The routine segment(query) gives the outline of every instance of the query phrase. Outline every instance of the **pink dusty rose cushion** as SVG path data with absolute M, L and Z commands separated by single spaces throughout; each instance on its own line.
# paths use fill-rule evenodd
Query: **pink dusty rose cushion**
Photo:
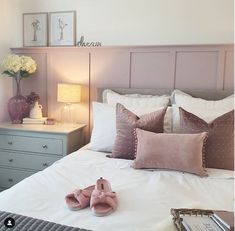
M 189 133 L 208 132 L 208 138 L 205 149 L 205 161 L 206 167 L 230 170 L 234 170 L 234 110 L 227 113 L 217 118 L 210 123 L 205 122 L 204 120 L 189 112 L 180 107 L 180 129 L 182 133 Z
M 207 173 L 203 165 L 204 155 L 204 146 L 207 137 L 207 133 L 205 132 L 197 134 L 165 134 L 167 133 L 160 134 L 149 132 L 136 128 L 136 158 L 132 166 L 137 169 L 145 168 L 146 169 L 160 169 L 173 170 L 191 173 L 196 174 L 200 176 L 207 176 Z
M 139 117 L 130 111 L 126 109 L 123 105 L 117 103 L 116 108 L 116 128 L 117 132 L 114 146 L 113 148 L 111 157 L 116 158 L 130 159 L 134 159 L 135 148 L 135 144 L 134 129 L 139 128 L 149 131 L 157 133 L 163 133 L 164 118 L 167 108 L 162 109 Z

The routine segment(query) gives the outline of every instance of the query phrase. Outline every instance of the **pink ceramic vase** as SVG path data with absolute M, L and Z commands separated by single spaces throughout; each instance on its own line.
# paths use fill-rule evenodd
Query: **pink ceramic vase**
M 22 123 L 23 118 L 28 117 L 29 115 L 30 108 L 29 105 L 26 100 L 26 97 L 22 96 L 21 94 L 20 81 L 16 81 L 17 83 L 17 95 L 9 99 L 8 104 L 8 112 L 11 120 L 13 124 L 18 124 Z

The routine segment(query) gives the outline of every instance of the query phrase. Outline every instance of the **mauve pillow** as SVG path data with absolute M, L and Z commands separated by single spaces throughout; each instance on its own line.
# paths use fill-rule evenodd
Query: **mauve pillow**
M 165 134 L 167 133 L 159 134 L 143 130 L 136 128 L 136 158 L 134 161 L 132 166 L 137 169 L 158 169 L 173 170 L 191 173 L 196 174 L 200 176 L 206 176 L 208 175 L 204 167 L 204 146 L 207 137 L 207 133 L 205 132 L 197 134 Z
M 179 108 L 180 112 L 180 127 L 181 133 L 189 133 L 208 132 L 208 138 L 205 149 L 205 163 L 206 167 L 230 170 L 234 170 L 234 110 L 233 110 L 218 117 L 210 123 L 205 122 L 204 120 L 189 112 L 188 112 L 182 108 Z
M 116 106 L 116 132 L 117 132 L 114 146 L 112 151 L 112 155 L 109 157 L 117 158 L 130 159 L 134 159 L 135 148 L 135 144 L 134 129 L 139 128 L 157 133 L 163 133 L 164 118 L 167 108 L 162 109 L 154 112 L 143 115 L 139 117 L 127 109 L 122 105 L 118 103 Z

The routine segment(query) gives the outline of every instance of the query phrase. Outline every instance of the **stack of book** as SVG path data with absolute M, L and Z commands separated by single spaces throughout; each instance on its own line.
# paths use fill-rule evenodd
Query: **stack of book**
M 223 231 L 227 231 L 229 230 L 233 231 L 234 229 L 234 213 L 230 212 L 220 211 L 216 211 L 211 217 L 215 222 Z
M 47 117 L 43 117 L 38 119 L 27 118 L 23 118 L 23 124 L 45 124 L 45 123 L 47 119 Z
M 184 231 L 234 231 L 234 214 L 233 212 L 221 211 L 203 210 L 197 209 L 171 209 L 171 212 L 174 217 L 173 219 L 175 224 L 177 228 L 177 230 Z

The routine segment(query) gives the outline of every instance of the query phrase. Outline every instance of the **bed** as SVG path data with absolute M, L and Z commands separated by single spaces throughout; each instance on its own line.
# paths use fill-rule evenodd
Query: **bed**
M 159 171 L 145 170 L 137 170 L 130 167 L 132 160 L 106 158 L 107 153 L 94 151 L 90 149 L 89 143 L 88 145 L 54 163 L 52 166 L 25 179 L 11 188 L 0 193 L 0 210 L 18 214 L 74 227 L 84 228 L 90 230 L 100 230 L 104 231 L 108 230 L 147 231 L 171 231 L 175 230 L 170 212 L 170 208 L 195 208 L 233 211 L 233 196 L 234 178 L 233 171 L 209 168 L 207 169 L 209 176 L 204 179 L 193 174 L 171 171 L 157 170 Z M 107 178 L 111 183 L 112 189 L 116 192 L 118 199 L 118 210 L 106 217 L 97 217 L 92 214 L 89 208 L 78 211 L 71 211 L 67 207 L 64 199 L 65 195 L 77 188 L 84 188 L 95 183 L 99 177 Z
M 172 219 L 170 212 L 170 208 L 195 208 L 233 210 L 233 172 L 224 170 L 209 169 L 209 178 L 202 178 L 190 174 L 167 171 L 158 171 L 136 170 L 129 167 L 131 161 L 127 160 L 106 158 L 106 153 L 95 152 L 90 150 L 86 147 L 58 161 L 48 168 L 41 172 L 35 174 L 0 194 L 0 209 L 2 210 L 20 214 L 66 225 L 94 230 L 159 230 L 174 230 Z M 109 216 L 105 217 L 96 217 L 92 215 L 89 208 L 79 211 L 70 211 L 65 204 L 64 197 L 67 193 L 78 187 L 85 187 L 94 183 L 100 176 L 110 180 L 113 190 L 115 190 L 118 196 L 119 204 L 117 211 Z

